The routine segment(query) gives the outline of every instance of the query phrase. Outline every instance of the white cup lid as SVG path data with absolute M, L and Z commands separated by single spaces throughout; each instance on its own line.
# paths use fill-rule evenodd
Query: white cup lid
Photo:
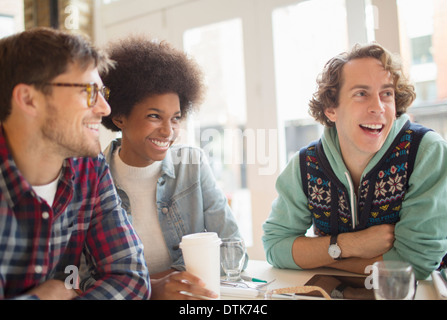
M 180 245 L 180 249 L 184 246 L 208 245 L 210 245 L 220 244 L 221 240 L 215 232 L 202 232 L 200 233 L 196 233 L 183 236 Z

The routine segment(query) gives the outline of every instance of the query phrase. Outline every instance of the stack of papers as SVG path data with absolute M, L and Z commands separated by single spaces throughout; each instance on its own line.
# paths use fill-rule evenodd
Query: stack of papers
M 260 293 L 258 290 L 250 288 L 230 287 L 226 286 L 222 286 L 221 285 L 220 290 L 221 295 L 239 297 L 252 298 L 256 298 Z

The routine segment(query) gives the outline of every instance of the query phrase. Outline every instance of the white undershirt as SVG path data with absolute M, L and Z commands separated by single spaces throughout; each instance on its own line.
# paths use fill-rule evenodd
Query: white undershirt
M 50 207 L 52 207 L 57 189 L 58 184 L 60 176 L 60 174 L 55 180 L 48 184 L 39 186 L 32 186 L 37 195 L 46 201 Z
M 157 181 L 161 174 L 161 161 L 158 161 L 146 167 L 142 168 L 129 166 L 123 162 L 119 156 L 119 152 L 116 152 L 111 161 L 112 174 L 117 185 L 126 192 L 130 200 L 132 219 L 132 223 L 144 246 L 144 253 L 147 265 L 151 274 L 160 272 L 169 269 L 171 265 L 171 259 L 163 235 L 158 218 L 156 199 L 156 193 Z

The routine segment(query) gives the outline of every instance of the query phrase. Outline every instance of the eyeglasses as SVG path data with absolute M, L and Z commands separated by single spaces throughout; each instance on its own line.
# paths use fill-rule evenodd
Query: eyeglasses
M 106 101 L 108 101 L 110 93 L 110 89 L 106 86 L 102 86 L 101 88 L 95 83 L 78 84 L 76 83 L 46 83 L 45 85 L 64 87 L 84 87 L 87 93 L 87 103 L 88 107 L 92 107 L 96 104 L 98 96 L 98 91 L 103 96 Z

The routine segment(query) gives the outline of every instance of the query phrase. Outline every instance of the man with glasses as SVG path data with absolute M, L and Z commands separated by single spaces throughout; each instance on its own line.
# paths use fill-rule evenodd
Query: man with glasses
M 46 28 L 38 28 L 5 38 L 0 40 L 0 156 L 1 160 L 0 189 L 0 299 L 71 299 L 75 298 L 96 299 L 147 299 L 150 293 L 148 272 L 143 256 L 143 249 L 140 241 L 121 206 L 110 176 L 109 170 L 100 149 L 99 132 L 102 117 L 111 113 L 107 100 L 110 91 L 102 83 L 98 71 L 107 70 L 111 65 L 110 60 L 82 37 Z M 86 259 L 89 270 L 96 281 L 94 285 L 84 292 L 80 292 L 77 275 L 82 255 Z

